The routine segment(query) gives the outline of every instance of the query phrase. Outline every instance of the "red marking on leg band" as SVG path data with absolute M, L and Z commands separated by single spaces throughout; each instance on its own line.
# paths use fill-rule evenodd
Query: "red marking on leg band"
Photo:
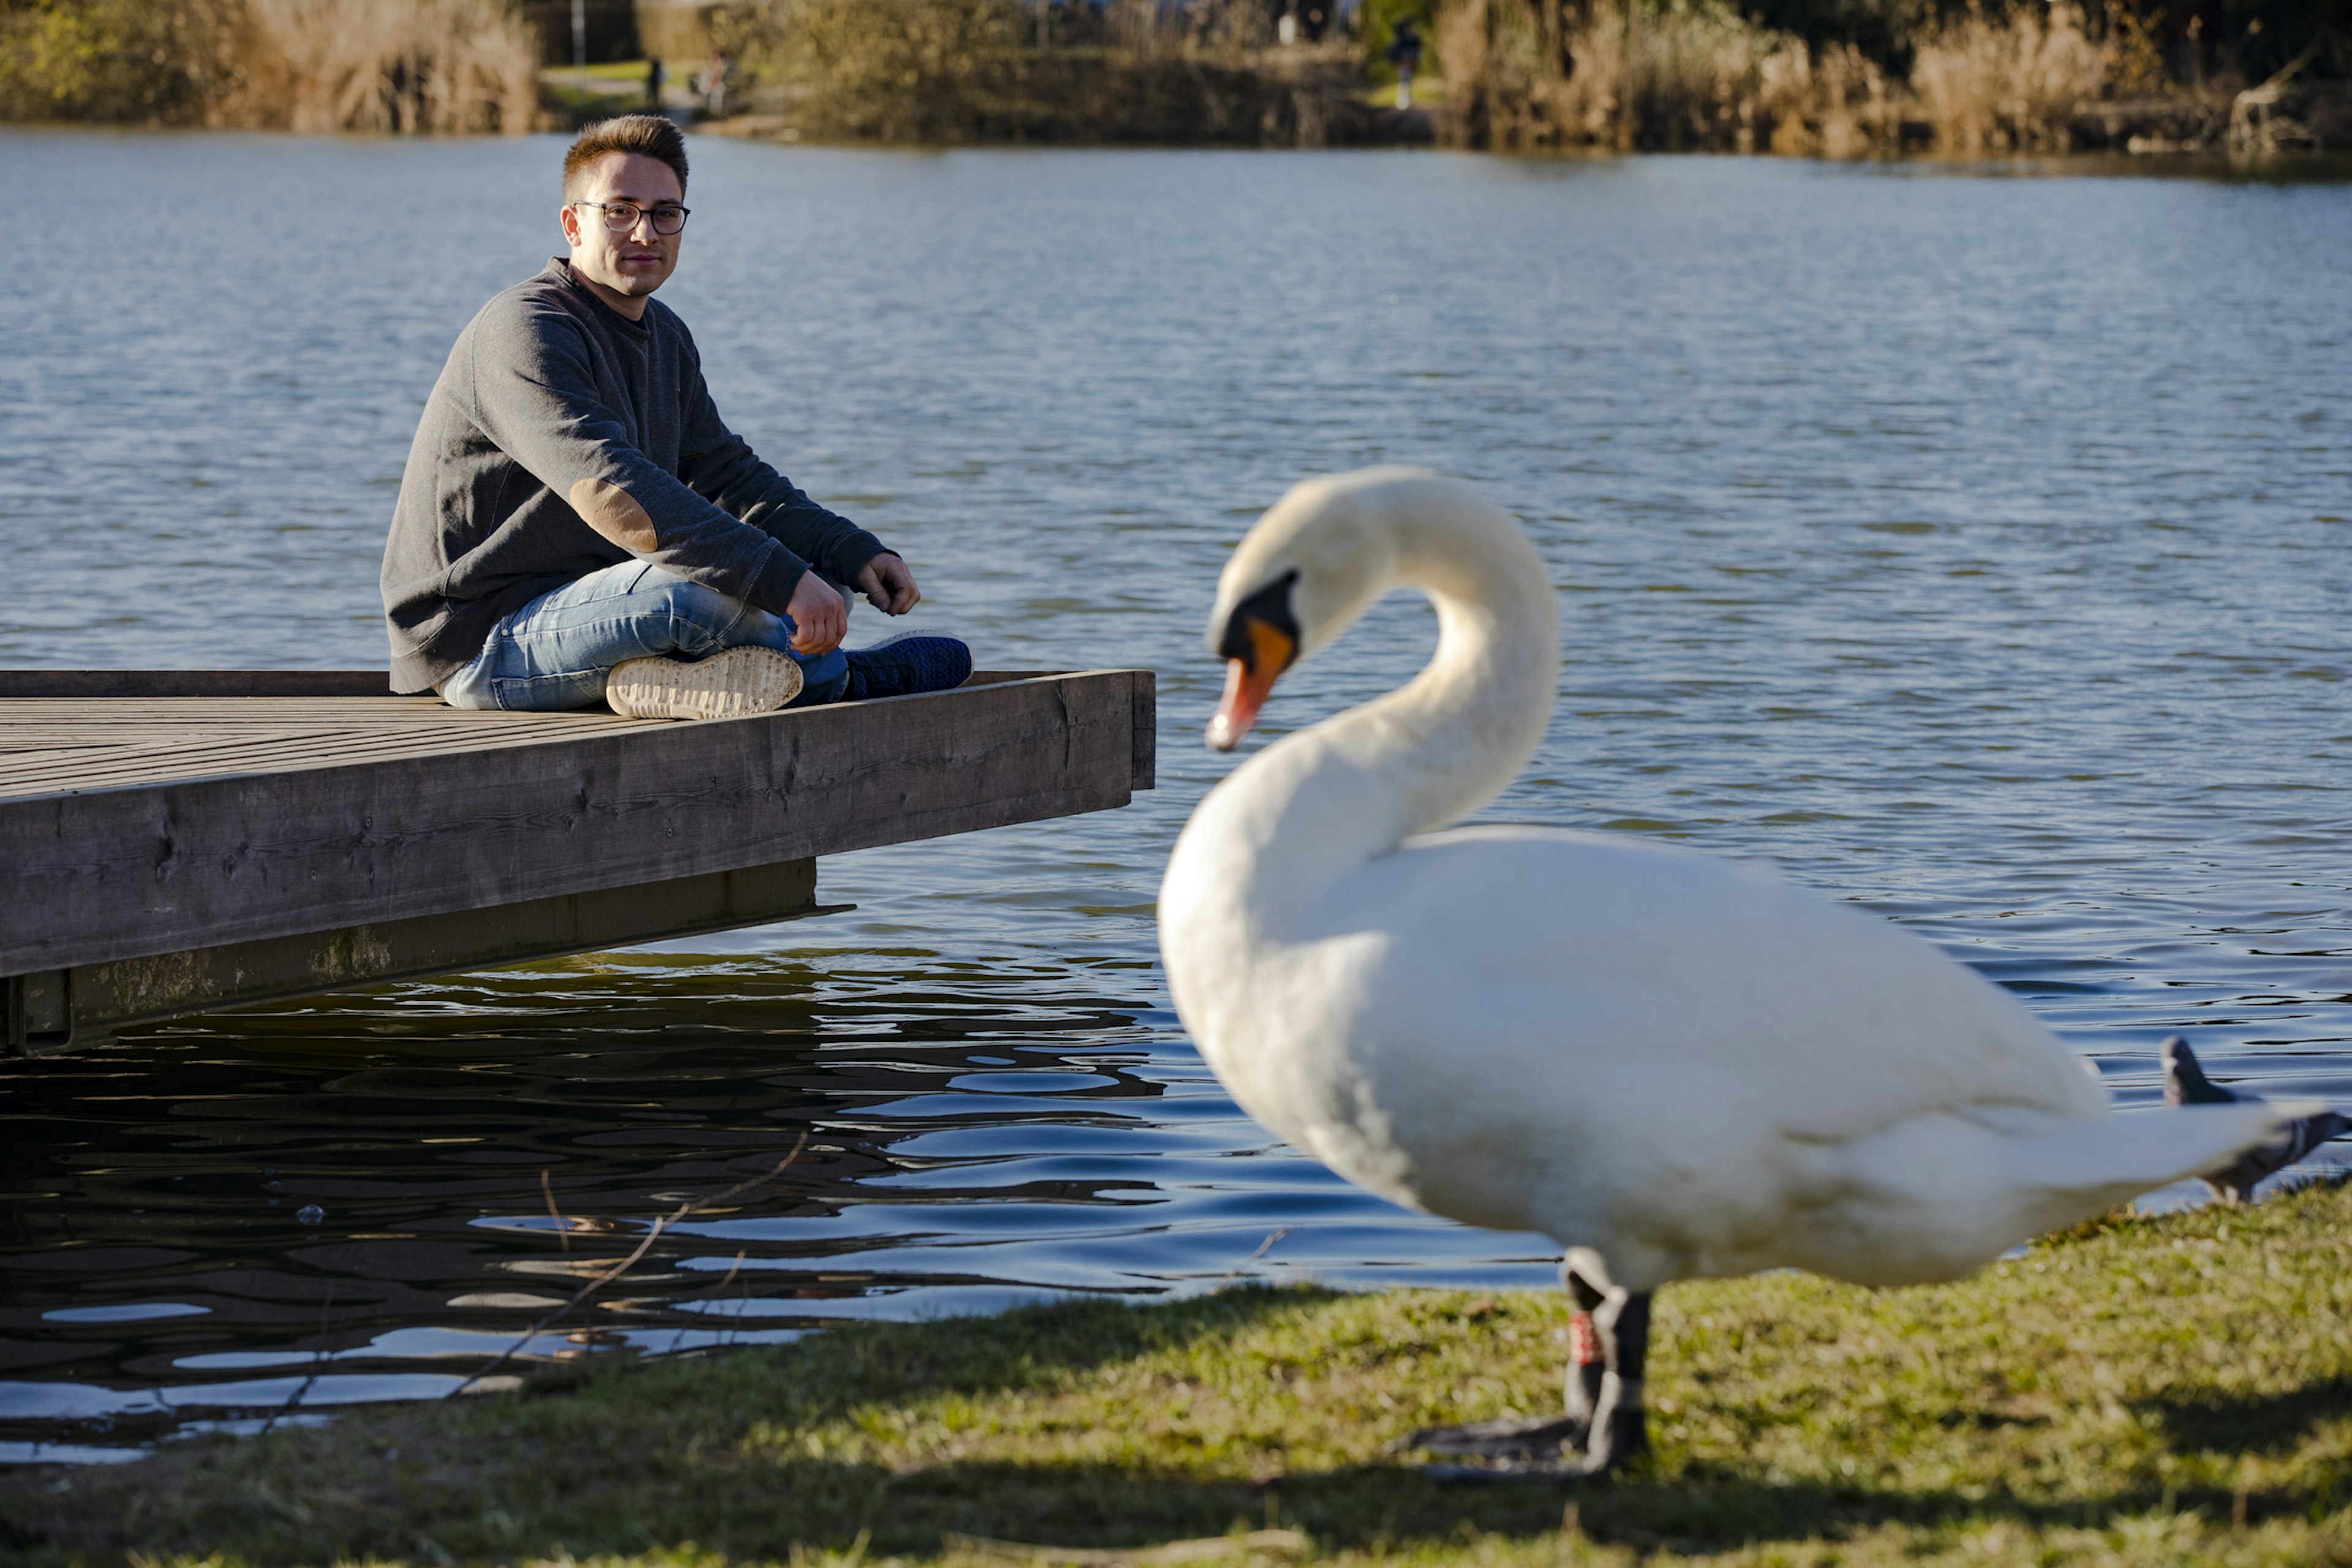
M 1580 1366 L 1601 1364 L 1604 1359 L 1593 1321 L 1589 1313 L 1578 1312 L 1572 1316 L 1570 1326 L 1570 1354 L 1572 1363 Z

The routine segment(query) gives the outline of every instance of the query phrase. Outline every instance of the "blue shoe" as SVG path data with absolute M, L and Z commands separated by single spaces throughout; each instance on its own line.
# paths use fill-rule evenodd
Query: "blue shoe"
M 875 646 L 847 652 L 848 678 L 841 700 L 852 701 L 943 690 L 960 687 L 972 673 L 971 651 L 962 640 L 940 635 L 908 632 L 896 635 Z

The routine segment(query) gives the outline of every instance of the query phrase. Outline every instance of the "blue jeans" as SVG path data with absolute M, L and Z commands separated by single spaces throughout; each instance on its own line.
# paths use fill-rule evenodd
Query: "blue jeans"
M 835 701 L 849 681 L 846 657 L 839 648 L 812 658 L 789 648 L 795 623 L 642 562 L 632 561 L 601 570 L 537 597 L 496 623 L 478 658 L 440 684 L 440 694 L 453 708 L 551 711 L 590 708 L 604 700 L 608 672 L 625 660 L 668 655 L 692 661 L 740 646 L 761 645 L 785 653 L 801 667 L 804 685 L 793 707 Z

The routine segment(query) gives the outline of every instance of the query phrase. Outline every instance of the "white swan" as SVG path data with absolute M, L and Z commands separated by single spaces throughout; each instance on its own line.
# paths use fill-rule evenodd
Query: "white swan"
M 1408 686 L 1273 744 L 1211 791 L 1179 839 L 1160 895 L 1162 951 L 1179 1014 L 1220 1080 L 1252 1116 L 1349 1179 L 1398 1203 L 1486 1226 L 1541 1232 L 1568 1248 L 1563 1276 L 1580 1309 L 1565 1420 L 1417 1433 L 1424 1447 L 1549 1464 L 1581 1443 L 1572 1471 L 1597 1473 L 1638 1449 L 1648 1293 L 1669 1281 L 1793 1266 L 1869 1285 L 1955 1279 L 2031 1237 L 2185 1175 L 2217 1168 L 2273 1135 L 2290 1111 L 2252 1100 L 2114 1117 L 2086 1068 L 2007 994 L 1890 923 L 1747 868 L 1626 836 L 1507 826 L 1433 832 L 1491 799 L 1531 757 L 1551 713 L 1558 676 L 1556 604 L 1543 563 L 1515 521 L 1460 483 L 1388 468 L 1299 484 L 1254 526 L 1222 574 L 1208 640 L 1230 668 L 1210 743 L 1231 750 L 1285 668 L 1329 644 L 1385 591 L 1410 584 L 1435 600 L 1442 635 L 1433 659 Z

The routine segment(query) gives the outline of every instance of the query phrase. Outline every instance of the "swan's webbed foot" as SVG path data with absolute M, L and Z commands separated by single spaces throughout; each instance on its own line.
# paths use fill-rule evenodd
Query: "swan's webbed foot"
M 1395 1445 L 1462 1462 L 1429 1466 L 1426 1473 L 1441 1480 L 1499 1479 L 1515 1478 L 1585 1479 L 1608 1475 L 1647 1450 L 1642 1374 L 1646 1354 L 1649 1294 L 1605 1293 L 1570 1268 L 1563 1268 L 1563 1279 L 1578 1309 L 1571 1328 L 1572 1357 L 1566 1378 L 1566 1415 L 1550 1420 L 1498 1420 L 1416 1430 Z
M 1612 1376 L 1607 1386 L 1601 1415 L 1592 1423 L 1584 1455 L 1570 1468 L 1572 1475 L 1581 1478 L 1593 1478 L 1610 1474 L 1647 1452 L 1646 1415 L 1641 1402 L 1641 1385 L 1638 1378 L 1622 1384 Z
M 1570 1415 L 1548 1419 L 1501 1419 L 1417 1429 L 1398 1441 L 1397 1447 L 1455 1458 L 1475 1459 L 1521 1469 L 1561 1468 L 1568 1451 L 1583 1447 L 1590 1431 L 1590 1421 Z
M 2226 1167 L 2204 1173 L 2202 1178 L 2216 1194 L 2232 1204 L 2249 1201 L 2255 1186 L 2263 1180 L 2305 1158 L 2322 1144 L 2352 1131 L 2352 1120 L 2331 1110 L 2288 1122 L 2272 1141 L 2248 1151 Z M 2159 1047 L 2164 1068 L 2164 1100 L 2168 1106 L 2238 1102 L 2248 1098 L 2211 1081 L 2181 1036 L 2168 1037 Z

